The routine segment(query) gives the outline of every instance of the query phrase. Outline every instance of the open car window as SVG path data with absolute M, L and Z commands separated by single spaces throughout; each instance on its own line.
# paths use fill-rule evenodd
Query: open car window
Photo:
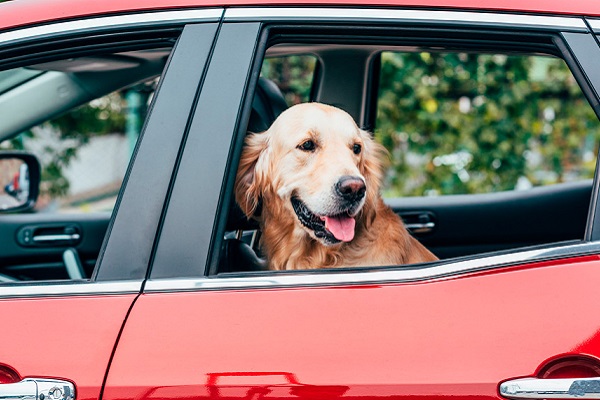
M 310 100 L 334 106 L 348 113 L 361 128 L 371 132 L 376 142 L 384 146 L 388 153 L 379 155 L 383 170 L 380 193 L 391 210 L 401 217 L 410 234 L 442 261 L 466 256 L 503 254 L 510 249 L 521 249 L 585 240 L 600 130 L 597 117 L 581 87 L 584 83 L 564 60 L 549 36 L 544 43 L 493 46 L 459 39 L 449 47 L 421 45 L 393 45 L 391 39 L 379 44 L 376 38 L 338 44 L 323 37 L 313 43 L 278 43 L 267 51 L 253 105 L 253 114 L 261 111 L 255 106 L 265 87 L 274 84 L 281 93 L 272 92 L 267 104 L 278 103 L 283 91 L 264 71 L 287 70 L 283 75 L 293 78 L 283 86 L 288 88 L 300 83 L 309 70 L 294 54 L 313 54 L 319 66 Z M 267 244 L 264 233 L 279 221 L 264 222 L 265 198 L 259 198 L 250 209 L 264 214 L 250 215 L 239 203 L 240 197 L 234 193 L 239 202 L 230 211 L 217 273 L 255 272 L 271 269 L 310 269 L 323 267 L 317 259 L 274 268 L 266 246 L 286 246 L 284 239 Z M 299 223 L 300 229 L 313 229 L 307 240 L 318 240 L 320 235 L 332 234 L 336 239 L 333 253 L 353 240 L 355 223 L 317 212 L 304 202 L 285 204 L 291 195 L 279 186 L 285 164 L 272 164 L 273 190 L 285 199 L 283 205 Z M 326 263 L 324 267 L 398 267 L 412 262 L 367 263 Z M 327 175 L 328 165 L 321 165 L 320 173 L 311 172 L 315 183 Z M 320 143 L 297 143 L 305 151 L 312 152 Z M 262 132 L 252 128 L 253 120 L 251 116 L 248 132 Z M 275 110 L 275 117 L 290 108 Z M 246 139 L 245 149 L 252 144 Z

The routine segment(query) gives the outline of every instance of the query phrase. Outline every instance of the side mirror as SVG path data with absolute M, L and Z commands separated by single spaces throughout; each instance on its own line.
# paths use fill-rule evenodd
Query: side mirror
M 40 164 L 36 157 L 31 153 L 16 151 L 0 151 L 0 213 L 8 213 L 28 211 L 33 208 L 38 197 L 41 172 Z

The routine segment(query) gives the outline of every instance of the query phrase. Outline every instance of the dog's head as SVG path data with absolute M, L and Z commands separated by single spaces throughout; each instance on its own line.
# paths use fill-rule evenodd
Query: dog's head
M 365 218 L 369 208 L 373 208 L 378 195 L 381 176 L 381 153 L 385 152 L 382 146 L 373 141 L 369 133 L 360 130 L 349 114 L 337 108 L 317 103 L 307 103 L 294 106 L 283 112 L 267 132 L 249 135 L 246 139 L 236 180 L 236 200 L 248 218 L 253 217 L 261 201 L 268 210 L 263 210 L 270 215 L 291 216 L 296 224 L 308 235 L 326 245 L 348 242 L 354 238 L 356 218 Z

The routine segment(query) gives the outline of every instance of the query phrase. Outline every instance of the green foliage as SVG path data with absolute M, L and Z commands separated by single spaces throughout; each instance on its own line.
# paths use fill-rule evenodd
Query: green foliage
M 386 192 L 387 196 L 493 192 L 514 189 L 519 181 L 539 185 L 593 177 L 595 147 L 600 137 L 598 121 L 562 60 L 538 56 L 516 56 L 452 53 L 448 54 L 420 53 L 383 53 L 376 137 L 390 151 L 392 163 L 387 175 Z
M 77 108 L 49 122 L 49 124 L 59 130 L 63 139 L 76 139 L 82 144 L 87 143 L 91 137 L 116 132 L 123 132 L 125 128 L 126 117 L 123 111 L 126 106 L 125 100 L 121 92 L 116 92 L 92 101 L 85 105 Z
M 67 195 L 69 188 L 69 181 L 64 176 L 64 171 L 76 155 L 79 148 L 88 143 L 92 137 L 117 132 L 124 132 L 125 126 L 125 116 L 122 111 L 126 106 L 124 98 L 121 93 L 116 92 L 88 103 L 44 124 L 47 127 L 51 127 L 58 136 L 57 141 L 64 145 L 60 148 L 52 147 L 46 148 L 43 157 L 45 161 L 42 173 L 42 184 L 41 189 L 43 194 L 47 194 L 52 197 L 61 197 Z
M 310 97 L 310 92 L 316 64 L 316 57 L 308 55 L 296 55 L 287 57 L 271 58 L 265 59 L 261 70 L 261 75 L 266 77 L 275 82 L 282 91 L 289 106 L 308 101 Z

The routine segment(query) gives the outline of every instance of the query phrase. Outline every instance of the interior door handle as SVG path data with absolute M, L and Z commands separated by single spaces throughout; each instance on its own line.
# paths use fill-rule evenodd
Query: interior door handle
M 28 225 L 20 228 L 17 234 L 17 243 L 22 246 L 27 247 L 62 246 L 73 246 L 80 242 L 82 238 L 81 228 L 74 224 L 69 224 L 67 225 Z
M 432 231 L 435 227 L 435 223 L 433 222 L 429 222 L 425 223 L 409 223 L 405 224 L 405 227 L 409 230 L 413 231 L 416 233 L 424 233 Z
M 414 234 L 423 234 L 432 232 L 436 227 L 436 219 L 435 215 L 431 212 L 427 211 L 411 211 L 409 212 L 401 212 L 399 214 L 403 221 L 406 228 Z
M 70 382 L 66 381 L 41 378 L 28 378 L 19 382 L 4 384 L 0 384 L 0 400 L 75 400 L 75 390 L 74 385 Z
M 600 378 L 549 379 L 527 378 L 523 378 L 504 382 L 500 386 L 500 394 L 504 397 L 512 399 L 548 399 L 557 398 L 600 399 Z
M 72 234 L 65 234 L 43 235 L 38 235 L 33 237 L 33 242 L 38 243 L 43 243 L 66 242 L 74 242 L 80 239 L 80 236 L 77 232 Z

